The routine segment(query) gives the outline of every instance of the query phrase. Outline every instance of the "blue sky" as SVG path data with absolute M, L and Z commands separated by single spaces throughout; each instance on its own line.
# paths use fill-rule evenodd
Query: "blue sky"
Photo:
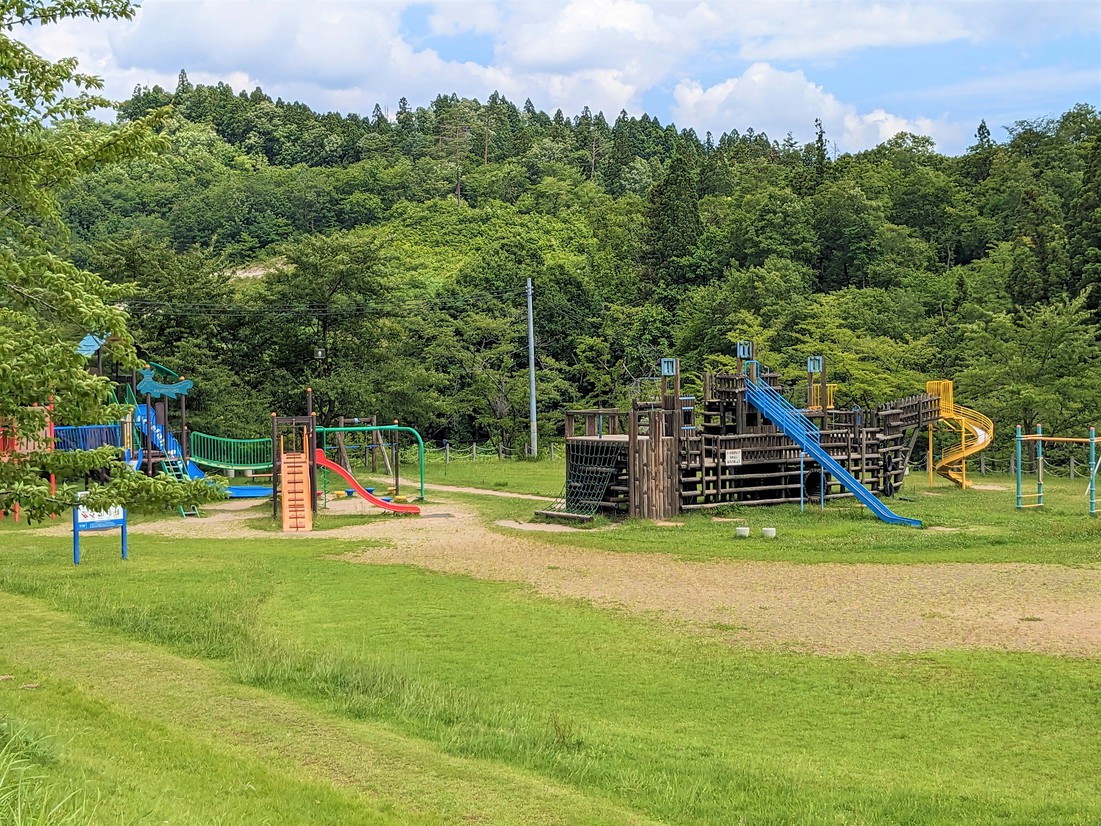
M 585 105 L 613 120 L 621 109 L 706 132 L 754 129 L 780 140 L 790 131 L 800 143 L 814 139 L 814 119 L 821 118 L 829 140 L 841 151 L 860 151 L 905 130 L 933 137 L 942 153 L 957 154 L 969 146 L 980 120 L 985 119 L 997 141 L 1016 120 L 1058 116 L 1078 102 L 1101 107 L 1101 0 L 695 0 L 437 0 L 146 0 L 134 21 L 72 22 L 18 34 L 47 57 L 78 56 L 84 69 L 104 77 L 110 97 L 125 98 L 136 84 L 175 86 L 178 71 L 185 68 L 193 82 L 224 82 L 250 90 L 259 84 L 270 96 L 303 101 L 317 110 L 370 113 L 376 102 L 392 114 L 403 95 L 413 106 L 426 105 L 436 94 L 453 92 L 484 101 L 495 89 L 519 105 L 529 97 L 538 108 L 574 115 Z

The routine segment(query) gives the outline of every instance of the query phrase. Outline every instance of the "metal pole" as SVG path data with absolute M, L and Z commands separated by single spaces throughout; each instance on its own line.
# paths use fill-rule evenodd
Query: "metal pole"
M 1043 506 L 1043 456 L 1042 439 L 1037 439 L 1037 446 L 1036 460 L 1037 470 L 1037 501 L 1039 506 Z M 1036 430 L 1036 436 L 1042 436 L 1042 425 L 1037 423 Z
M 1095 427 L 1090 427 L 1090 481 L 1089 485 L 1090 515 L 1096 515 L 1096 487 L 1095 483 L 1096 473 L 1096 431 Z
M 272 429 L 272 456 L 273 464 L 272 487 L 273 493 L 272 497 L 273 515 L 273 519 L 279 519 L 279 496 L 281 465 L 281 459 L 278 441 L 278 429 L 276 413 L 272 411 L 271 415 Z
M 533 325 L 533 289 L 532 280 L 529 276 L 527 283 L 528 340 L 529 370 L 529 408 L 531 451 L 533 457 L 538 457 L 537 415 L 536 402 L 535 357 L 534 330 Z
M 1022 444 L 1023 440 L 1022 435 L 1022 426 L 1017 424 L 1016 429 L 1016 493 L 1017 509 L 1021 509 L 1022 505 Z

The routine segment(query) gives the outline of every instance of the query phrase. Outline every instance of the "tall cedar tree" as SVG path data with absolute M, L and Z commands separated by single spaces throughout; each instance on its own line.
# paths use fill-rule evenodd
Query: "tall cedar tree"
M 645 252 L 645 259 L 657 284 L 670 285 L 685 284 L 689 279 L 690 272 L 682 260 L 690 256 L 702 232 L 696 176 L 685 153 L 678 148 L 664 178 L 651 189 L 648 215 L 648 228 Z
M 1101 306 L 1101 135 L 1091 141 L 1086 151 L 1086 165 L 1079 193 L 1072 203 L 1067 222 L 1071 259 L 1072 276 L 1076 279 L 1078 288 L 1090 291 L 1088 304 L 1093 310 Z

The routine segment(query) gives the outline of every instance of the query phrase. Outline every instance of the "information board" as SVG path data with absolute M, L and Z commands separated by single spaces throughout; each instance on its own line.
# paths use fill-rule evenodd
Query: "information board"
M 127 510 L 121 506 L 113 506 L 105 511 L 93 511 L 79 503 L 73 510 L 73 558 L 74 564 L 80 564 L 80 533 L 87 531 L 107 530 L 121 528 L 121 559 L 128 559 L 127 534 Z M 88 492 L 79 492 L 77 498 L 84 498 Z

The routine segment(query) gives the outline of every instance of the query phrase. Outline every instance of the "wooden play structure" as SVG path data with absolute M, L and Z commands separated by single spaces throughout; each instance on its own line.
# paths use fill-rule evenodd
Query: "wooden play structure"
M 834 407 L 836 385 L 828 384 L 822 357 L 808 358 L 805 404 L 797 409 L 780 392 L 779 376 L 756 362 L 752 342 L 739 342 L 736 373 L 704 375 L 702 399 L 682 394 L 677 360 L 663 359 L 660 397 L 654 401 L 634 401 L 629 409 L 574 410 L 566 414 L 566 484 L 562 497 L 540 515 L 570 519 L 590 519 L 598 513 L 662 520 L 685 512 L 733 505 L 768 505 L 855 496 L 883 521 L 917 526 L 921 523 L 893 513 L 878 497 L 892 497 L 902 484 L 920 430 L 945 420 L 947 411 L 958 419 L 975 411 L 957 414 L 948 383 L 939 383 L 940 392 L 949 391 L 948 401 L 928 391 L 885 404 L 869 411 Z M 959 426 L 972 436 L 957 464 L 989 443 L 993 430 L 985 419 L 985 439 L 979 439 L 969 427 L 973 420 Z
M 272 414 L 272 443 L 276 448 L 273 453 L 273 518 L 280 519 L 283 532 L 308 532 L 313 530 L 313 518 L 317 508 L 316 491 L 316 466 L 312 460 L 316 447 L 316 429 L 314 416 L 296 417 L 282 417 Z
M 273 519 L 280 519 L 284 532 L 311 532 L 318 505 L 318 492 L 327 486 L 318 484 L 319 469 L 325 474 L 332 474 L 364 501 L 387 512 L 405 514 L 420 515 L 420 507 L 376 496 L 357 481 L 348 468 L 327 458 L 325 448 L 319 447 L 318 436 L 355 431 L 410 431 L 420 443 L 420 435 L 414 430 L 396 425 L 379 427 L 375 426 L 335 428 L 317 427 L 313 404 L 312 391 L 307 389 L 307 416 L 280 416 L 272 414 L 272 443 L 273 449 L 272 482 Z M 423 444 L 421 455 L 421 499 L 423 499 Z

